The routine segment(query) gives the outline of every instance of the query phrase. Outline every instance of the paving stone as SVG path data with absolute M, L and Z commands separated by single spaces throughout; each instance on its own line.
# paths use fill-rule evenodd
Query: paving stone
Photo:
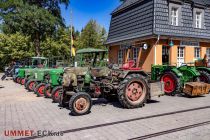
M 5 81 L 0 81 L 0 85 L 6 87 L 0 89 L 0 139 L 4 139 L 19 138 L 17 137 L 5 137 L 3 133 L 6 130 L 27 130 L 27 129 L 36 131 L 41 130 L 53 130 L 54 132 L 61 131 L 67 132 L 62 137 L 44 137 L 38 139 L 67 139 L 76 140 L 80 139 L 84 140 L 91 139 L 103 140 L 112 139 L 121 140 L 139 137 L 177 128 L 206 121 L 210 121 L 210 108 L 181 113 L 176 114 L 144 119 L 137 119 L 133 121 L 128 121 L 130 120 L 147 116 L 154 115 L 176 111 L 208 106 L 210 106 L 210 95 L 196 98 L 174 97 L 165 96 L 158 98 L 153 98 L 157 102 L 146 104 L 145 107 L 136 109 L 123 109 L 118 102 L 108 103 L 104 106 L 99 102 L 94 105 L 90 114 L 82 116 L 71 116 L 69 110 L 65 108 L 60 108 L 57 103 L 52 103 L 52 100 L 41 97 L 36 97 L 36 95 L 31 92 L 27 92 L 24 87 L 17 84 L 10 80 Z M 174 140 L 182 140 L 210 140 L 210 125 L 205 125 L 203 126 L 171 133 L 150 138 L 153 140 Z M 95 125 L 104 124 L 120 121 L 126 121 L 124 122 L 115 124 L 111 124 L 107 126 L 94 127 Z M 74 129 L 87 127 L 92 126 L 94 128 L 72 132 L 68 132 Z

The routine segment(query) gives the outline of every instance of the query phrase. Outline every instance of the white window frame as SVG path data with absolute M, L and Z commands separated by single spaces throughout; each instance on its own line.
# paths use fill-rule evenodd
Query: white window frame
M 202 28 L 202 12 L 196 12 L 195 15 L 195 27 L 198 28 Z
M 141 48 L 133 48 L 133 60 L 137 63 L 138 56 L 140 49 Z
M 118 51 L 118 64 L 122 64 L 123 62 L 123 54 L 124 54 L 122 49 Z
M 171 14 L 170 12 L 171 16 L 171 25 L 176 26 L 178 26 L 179 18 L 179 8 L 175 7 L 171 7 Z
M 197 59 L 201 57 L 201 48 L 199 47 L 195 47 L 194 50 L 194 58 Z
M 209 60 L 210 58 L 210 48 L 206 48 L 206 55 Z

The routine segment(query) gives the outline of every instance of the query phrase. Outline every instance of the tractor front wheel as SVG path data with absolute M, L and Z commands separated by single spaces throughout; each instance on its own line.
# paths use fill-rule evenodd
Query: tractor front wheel
M 46 84 L 44 90 L 44 96 L 47 98 L 51 98 L 51 94 L 52 90 L 51 84 Z
M 52 94 L 52 98 L 54 102 L 59 103 L 60 95 L 61 90 L 62 92 L 62 86 L 58 86 L 54 88 L 53 88 L 52 92 L 51 96 Z
M 199 77 L 201 82 L 204 82 L 210 84 L 210 74 L 208 72 L 204 71 L 199 71 L 200 73 L 200 77 Z
M 44 95 L 44 89 L 46 84 L 45 83 L 41 83 L 37 85 L 35 89 L 35 95 L 36 93 L 38 97 L 43 97 Z
M 80 93 L 76 93 L 70 98 L 69 103 L 69 108 L 71 112 L 71 114 L 76 116 L 88 114 L 90 112 L 92 105 L 92 100 L 89 94 L 82 92 L 78 92 Z
M 174 95 L 178 92 L 180 92 L 180 79 L 172 72 L 166 72 L 162 75 L 161 80 L 163 83 L 164 81 L 164 91 L 166 94 L 167 95 Z
M 147 100 L 149 96 L 149 89 L 147 80 L 142 75 L 136 74 L 130 74 L 124 79 L 120 85 L 118 93 L 118 97 L 119 101 L 123 107 L 128 108 L 128 109 L 142 107 Z
M 34 84 L 37 82 L 34 80 L 28 80 L 26 84 L 26 89 L 31 92 L 31 91 L 35 90 L 32 88 L 34 88 Z

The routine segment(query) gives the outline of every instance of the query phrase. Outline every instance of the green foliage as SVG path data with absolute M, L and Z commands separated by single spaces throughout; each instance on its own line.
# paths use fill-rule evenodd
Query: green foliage
M 60 9 L 59 4 L 63 3 L 67 5 L 68 5 L 69 1 L 70 0 L 53 0 L 55 1 L 47 0 L 41 0 L 37 1 L 31 0 L 21 0 L 17 1 L 11 0 L 0 0 L 0 16 L 3 20 L 3 32 L 6 33 L 14 33 L 19 32 L 30 37 L 31 40 L 34 44 L 36 55 L 41 55 L 40 52 L 40 42 L 44 40 L 45 40 L 46 37 L 53 35 L 58 27 L 63 26 L 64 26 L 63 19 L 61 16 L 61 12 Z
M 79 48 L 84 48 L 89 47 L 98 48 L 102 48 L 104 47 L 104 43 L 106 39 L 106 31 L 104 27 L 103 29 L 100 25 L 99 26 L 95 20 L 90 20 L 83 30 L 82 30 L 80 39 L 79 44 L 78 43 Z
M 22 59 L 26 57 L 30 57 L 36 55 L 32 52 L 34 52 L 32 49 L 32 43 L 29 42 L 30 38 L 22 35 L 19 33 L 9 35 L 3 34 L 0 33 L 0 70 L 6 64 L 7 64 L 14 60 L 18 60 Z

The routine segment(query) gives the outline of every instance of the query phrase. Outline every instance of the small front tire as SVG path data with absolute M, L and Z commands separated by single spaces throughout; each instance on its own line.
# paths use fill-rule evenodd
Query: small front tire
M 44 95 L 44 89 L 46 84 L 45 83 L 41 83 L 37 85 L 35 89 L 35 95 L 36 93 L 38 97 L 43 97 Z
M 53 102 L 58 103 L 59 103 L 60 97 L 60 93 L 62 90 L 62 86 L 58 86 L 54 88 L 53 88 L 52 92 L 52 96 Z
M 92 100 L 89 94 L 82 92 L 78 92 L 80 93 L 76 93 L 70 98 L 69 103 L 69 108 L 71 112 L 72 115 L 77 116 L 88 114 L 90 112 L 92 105 Z

